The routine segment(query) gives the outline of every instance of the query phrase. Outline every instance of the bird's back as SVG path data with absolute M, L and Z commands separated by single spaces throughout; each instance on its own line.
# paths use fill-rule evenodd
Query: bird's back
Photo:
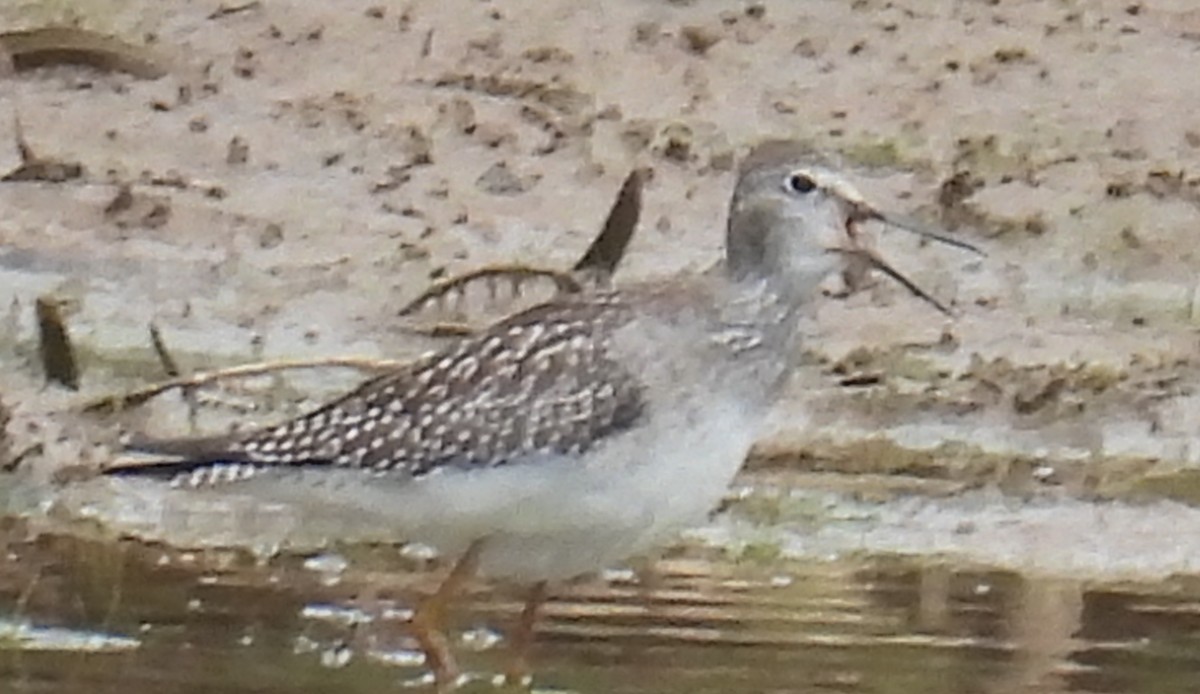
M 642 384 L 612 352 L 612 335 L 630 320 L 629 309 L 616 294 L 606 294 L 546 303 L 509 318 L 445 350 L 429 354 L 398 370 L 367 382 L 350 393 L 310 413 L 278 425 L 234 435 L 196 439 L 135 441 L 131 448 L 172 457 L 152 463 L 112 469 L 113 473 L 178 477 L 183 483 L 198 486 L 242 480 L 266 469 L 290 466 L 323 466 L 400 473 L 417 477 L 448 466 L 468 468 L 501 465 L 535 455 L 582 453 L 609 436 L 632 426 L 643 414 Z

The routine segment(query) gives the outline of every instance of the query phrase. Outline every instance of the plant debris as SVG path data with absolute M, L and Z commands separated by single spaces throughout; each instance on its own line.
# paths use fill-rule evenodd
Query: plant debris
M 73 390 L 78 390 L 80 383 L 80 371 L 63 314 L 64 300 L 49 296 L 39 296 L 35 302 L 39 340 L 39 355 L 46 381 L 58 383 Z
M 119 394 L 108 395 L 88 401 L 81 406 L 81 411 L 94 413 L 121 411 L 141 404 L 163 393 L 178 389 L 192 389 L 225 380 L 252 377 L 288 370 L 336 367 L 354 369 L 371 372 L 382 372 L 403 366 L 406 362 L 394 360 L 353 357 L 331 357 L 327 358 L 287 360 L 242 365 L 211 371 L 182 376 Z
M 141 79 L 156 79 L 168 74 L 163 62 L 148 48 L 127 43 L 115 37 L 75 27 L 45 27 L 31 30 L 0 32 L 0 44 L 10 55 L 14 67 L 18 72 L 45 66 L 66 65 L 80 65 L 107 72 L 123 72 Z

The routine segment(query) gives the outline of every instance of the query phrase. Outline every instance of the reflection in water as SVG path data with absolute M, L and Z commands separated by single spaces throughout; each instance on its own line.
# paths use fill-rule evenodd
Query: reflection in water
M 582 692 L 803 692 L 949 694 L 1028 692 L 1195 692 L 1200 672 L 1200 577 L 1183 577 L 1159 584 L 1098 585 L 921 559 L 868 557 L 782 566 L 728 564 L 691 552 L 660 561 L 643 577 L 618 572 L 564 589 L 548 607 L 540 635 L 536 683 L 543 687 Z M 190 554 L 132 542 L 102 543 L 66 537 L 27 538 L 19 524 L 9 523 L 1 538 L 9 558 L 0 567 L 0 617 L 24 626 L 0 632 L 0 677 L 9 691 L 56 692 L 263 692 L 390 691 L 420 680 L 421 668 L 402 624 L 414 597 L 433 588 L 435 575 L 413 569 L 391 547 L 357 548 L 345 552 L 350 562 L 283 557 L 263 565 L 237 552 Z M 514 595 L 480 586 L 459 621 L 465 663 L 482 680 L 466 690 L 491 690 L 487 678 L 502 667 L 502 632 L 520 608 Z M 30 626 L 49 628 L 56 639 L 33 641 L 13 635 L 39 633 Z

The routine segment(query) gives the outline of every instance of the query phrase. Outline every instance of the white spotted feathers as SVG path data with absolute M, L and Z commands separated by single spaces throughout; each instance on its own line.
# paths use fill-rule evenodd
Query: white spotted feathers
M 238 482 L 270 467 L 324 465 L 421 476 L 445 467 L 497 466 L 524 456 L 543 454 L 581 454 L 605 436 L 632 426 L 642 412 L 642 390 L 633 376 L 616 361 L 609 348 L 611 332 L 628 320 L 628 311 L 613 295 L 543 305 L 507 319 L 445 351 L 428 354 L 395 372 L 371 380 L 347 395 L 308 414 L 281 424 L 242 434 L 189 441 L 140 442 L 133 445 L 140 450 L 183 456 L 183 462 L 155 464 L 160 474 L 171 473 L 177 485 L 195 487 Z

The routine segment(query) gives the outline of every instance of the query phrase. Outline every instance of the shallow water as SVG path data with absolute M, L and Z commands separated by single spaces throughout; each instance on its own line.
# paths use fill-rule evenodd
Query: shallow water
M 1018 692 L 1194 692 L 1200 679 L 1200 576 L 1177 576 L 1158 582 L 1103 583 L 1044 578 L 926 558 L 879 556 L 785 564 L 725 561 L 712 550 L 678 550 L 646 571 L 619 571 L 562 589 L 546 608 L 535 660 L 537 690 L 589 692 L 807 692 L 948 694 Z M 408 607 L 435 584 L 437 575 L 388 547 L 356 548 L 315 558 L 280 557 L 264 563 L 238 552 L 185 553 L 131 541 L 103 542 L 64 536 L 30 537 L 21 522 L 9 521 L 2 534 L 7 556 L 0 575 L 0 679 L 11 692 L 295 692 L 428 690 L 402 623 Z M 456 617 L 457 650 L 474 680 L 465 690 L 491 691 L 490 677 L 504 668 L 503 630 L 518 611 L 517 593 L 480 585 Z

